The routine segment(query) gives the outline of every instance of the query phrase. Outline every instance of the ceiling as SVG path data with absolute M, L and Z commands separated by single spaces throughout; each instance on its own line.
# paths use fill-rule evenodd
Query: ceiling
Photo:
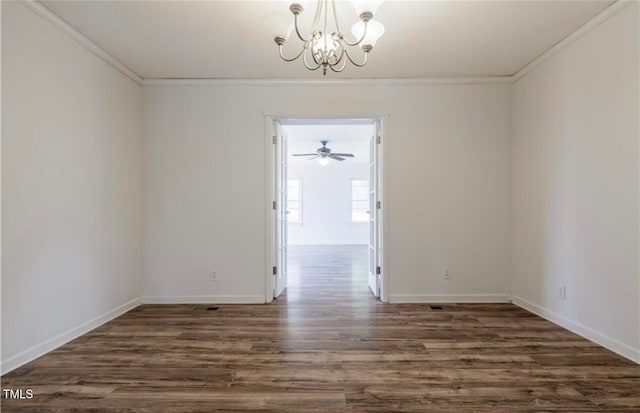
M 329 140 L 328 146 L 333 152 L 342 153 L 351 153 L 355 155 L 354 161 L 358 162 L 367 162 L 369 154 L 369 139 L 373 133 L 373 125 L 357 124 L 300 124 L 298 125 L 284 125 L 283 127 L 287 133 L 288 139 L 288 149 L 289 155 L 296 153 L 314 153 L 321 145 L 320 140 Z M 294 157 L 290 157 L 290 161 L 306 161 L 308 158 Z
M 57 1 L 42 1 L 43 5 L 97 44 L 126 66 L 145 78 L 284 79 L 318 79 L 323 77 L 320 71 L 311 72 L 303 68 L 302 62 L 287 63 L 280 60 L 273 38 L 273 30 L 265 24 L 266 17 L 274 12 L 292 18 L 284 1 Z M 386 0 L 377 11 L 376 18 L 385 25 L 386 31 L 370 55 L 369 63 L 363 68 L 349 67 L 342 73 L 329 73 L 326 78 L 374 78 L 471 77 L 512 75 L 610 5 L 613 1 L 396 1 Z M 348 29 L 357 17 L 349 3 L 338 1 L 338 10 L 342 27 Z M 299 42 L 292 36 L 285 46 L 285 53 L 291 55 L 299 48 Z M 314 10 L 305 10 L 301 22 L 302 32 L 306 33 Z

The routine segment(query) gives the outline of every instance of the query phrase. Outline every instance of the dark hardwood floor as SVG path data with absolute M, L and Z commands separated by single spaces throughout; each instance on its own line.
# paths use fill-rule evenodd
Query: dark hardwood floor
M 300 247 L 291 249 L 290 286 L 282 297 L 271 305 L 220 305 L 218 311 L 206 311 L 207 305 L 143 305 L 109 323 L 2 377 L 2 388 L 31 388 L 35 396 L 29 400 L 2 400 L 2 411 L 262 412 L 640 412 L 640 366 L 510 304 L 459 304 L 439 312 L 421 304 L 381 304 L 370 295 L 366 281 L 366 247 Z

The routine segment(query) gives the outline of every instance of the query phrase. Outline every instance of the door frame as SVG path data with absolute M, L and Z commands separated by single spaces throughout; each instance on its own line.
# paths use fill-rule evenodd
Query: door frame
M 273 217 L 275 213 L 273 206 L 275 190 L 276 151 L 277 147 L 273 142 L 273 137 L 276 132 L 273 127 L 276 120 L 282 123 L 293 122 L 302 122 L 338 120 L 368 120 L 380 122 L 381 140 L 378 149 L 378 159 L 377 166 L 379 179 L 378 199 L 381 204 L 379 219 L 381 223 L 379 230 L 378 260 L 381 268 L 380 293 L 380 301 L 389 302 L 390 267 L 389 262 L 389 177 L 389 161 L 390 115 L 386 113 L 364 113 L 308 114 L 299 114 L 291 113 L 281 114 L 264 112 L 265 190 L 264 205 L 265 217 L 265 256 L 264 289 L 265 304 L 273 301 L 274 290 L 273 279 L 273 268 L 276 264 L 276 227 L 273 223 Z

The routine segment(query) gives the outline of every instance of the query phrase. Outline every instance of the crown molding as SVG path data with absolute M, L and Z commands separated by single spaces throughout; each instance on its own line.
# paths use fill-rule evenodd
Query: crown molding
M 567 47 L 593 30 L 623 9 L 634 2 L 636 0 L 618 0 L 603 10 L 587 22 L 558 42 L 542 54 L 515 73 L 512 77 L 514 83 L 521 79 L 536 68 Z
M 50 23 L 55 27 L 70 37 L 98 57 L 116 69 L 139 85 L 143 85 L 143 78 L 135 72 L 120 62 L 91 40 L 63 20 L 36 0 L 20 0 L 20 3 Z
M 227 79 L 192 79 L 188 78 L 180 79 L 143 79 L 143 86 L 339 86 L 357 86 L 364 85 L 368 86 L 395 85 L 456 85 L 479 84 L 507 84 L 512 83 L 512 76 L 488 76 L 486 77 L 444 77 L 422 78 L 410 78 L 348 79 Z
M 242 79 L 220 78 L 144 78 L 134 71 L 126 66 L 95 43 L 63 20 L 36 0 L 19 0 L 19 2 L 66 34 L 95 55 L 141 86 L 357 86 L 362 85 L 371 86 L 394 85 L 398 86 L 409 85 L 461 85 L 484 84 L 510 84 L 516 82 L 562 50 L 591 31 L 623 9 L 636 0 L 617 0 L 612 4 L 529 63 L 513 75 L 499 76 L 449 77 L 397 78 L 344 79 Z
M 443 77 L 405 78 L 339 79 L 248 79 L 214 78 L 144 78 L 129 68 L 112 56 L 98 45 L 59 17 L 36 0 L 19 0 L 23 5 L 47 21 L 91 52 L 141 86 L 339 86 L 353 86 L 364 85 L 368 86 L 395 85 L 458 85 L 481 84 L 509 84 L 513 82 L 512 76 Z

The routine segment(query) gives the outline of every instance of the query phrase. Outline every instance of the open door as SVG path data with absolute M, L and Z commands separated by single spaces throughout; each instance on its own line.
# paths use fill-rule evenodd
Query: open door
M 288 153 L 286 133 L 279 122 L 274 121 L 276 160 L 274 206 L 275 204 L 274 225 L 276 232 L 275 264 L 274 271 L 274 298 L 278 298 L 287 286 L 287 246 L 288 242 L 287 235 L 288 224 L 287 219 L 287 207 L 288 203 L 287 190 L 287 179 L 288 175 L 287 164 L 287 159 Z
M 270 116 L 265 116 L 265 132 L 267 139 L 265 143 L 269 149 L 265 152 L 265 177 L 268 190 L 265 194 L 265 203 L 267 207 L 265 218 L 268 222 L 269 232 L 266 244 L 265 303 L 281 295 L 287 286 L 288 232 L 288 141 L 286 133 L 279 121 Z M 356 120 L 363 124 L 371 125 L 369 164 L 369 185 L 368 258 L 368 285 L 374 296 L 386 301 L 389 293 L 386 287 L 388 281 L 385 273 L 383 224 L 385 206 L 381 202 L 384 198 L 383 193 L 386 189 L 383 178 L 384 174 L 383 168 L 385 161 L 383 127 L 387 128 L 386 119 L 378 118 L 372 124 L 366 116 Z M 365 124 L 361 119 L 366 119 Z
M 378 146 L 380 139 L 379 121 L 376 121 L 370 141 L 369 186 L 369 243 L 368 254 L 369 258 L 368 273 L 368 283 L 373 295 L 380 298 L 381 282 L 381 269 L 379 257 L 379 215 L 380 207 L 378 185 Z

